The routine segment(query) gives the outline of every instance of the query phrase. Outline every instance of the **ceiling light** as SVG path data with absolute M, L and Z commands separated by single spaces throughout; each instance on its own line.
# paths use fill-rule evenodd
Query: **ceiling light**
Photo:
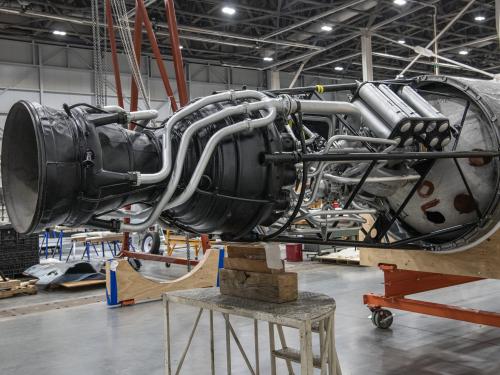
M 398 39 L 398 43 L 403 44 L 407 43 L 406 42 L 404 39 L 400 39 L 399 41 Z
M 394 0 L 393 2 L 395 5 L 402 6 L 406 4 L 408 2 L 405 0 Z
M 55 30 L 52 32 L 54 35 L 65 36 L 67 33 L 65 31 Z
M 225 14 L 230 15 L 234 15 L 236 13 L 236 9 L 232 7 L 226 6 L 222 8 L 222 12 Z
M 328 32 L 332 31 L 332 26 L 327 25 L 323 25 L 321 28 L 322 31 Z
M 466 50 L 460 50 L 458 53 L 461 55 L 468 55 L 469 52 Z
M 335 65 L 334 70 L 338 71 L 342 71 L 345 69 L 341 66 L 336 66 Z
M 273 61 L 273 58 L 271 57 L 265 57 L 264 56 L 263 61 L 269 62 Z
M 179 49 L 183 50 L 181 49 L 185 48 L 181 45 L 179 47 Z
M 474 20 L 480 22 L 485 21 L 486 19 L 486 17 L 482 15 L 479 15 L 475 16 Z

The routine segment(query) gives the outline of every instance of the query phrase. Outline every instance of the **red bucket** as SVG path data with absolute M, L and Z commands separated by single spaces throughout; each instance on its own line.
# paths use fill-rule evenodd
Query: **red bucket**
M 289 243 L 287 244 L 286 245 L 286 260 L 290 262 L 299 262 L 303 261 L 302 250 L 302 244 L 295 244 Z

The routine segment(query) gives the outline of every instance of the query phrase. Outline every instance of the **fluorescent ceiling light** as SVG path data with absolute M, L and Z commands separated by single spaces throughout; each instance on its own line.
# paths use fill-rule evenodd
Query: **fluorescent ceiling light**
M 466 50 L 460 50 L 458 53 L 461 55 L 468 55 L 468 51 Z
M 321 28 L 322 32 L 323 31 L 329 32 L 332 31 L 332 26 L 327 25 L 323 25 Z
M 405 44 L 407 42 L 403 39 L 399 39 L 398 42 L 398 43 L 402 44 Z
M 393 3 L 400 6 L 404 5 L 408 2 L 405 0 L 394 0 Z
M 474 20 L 480 22 L 485 21 L 486 17 L 482 15 L 478 15 L 476 16 L 475 16 Z
M 236 13 L 236 9 L 232 7 L 226 6 L 222 8 L 222 12 L 228 15 L 234 15 Z
M 181 49 L 185 48 L 181 45 L 179 47 L 179 49 L 183 50 Z
M 334 70 L 338 71 L 342 71 L 345 69 L 341 66 L 336 66 L 335 65 Z
M 264 56 L 263 61 L 269 62 L 273 61 L 273 58 L 271 57 L 265 57 Z
M 67 33 L 65 31 L 55 30 L 52 32 L 54 35 L 65 36 Z

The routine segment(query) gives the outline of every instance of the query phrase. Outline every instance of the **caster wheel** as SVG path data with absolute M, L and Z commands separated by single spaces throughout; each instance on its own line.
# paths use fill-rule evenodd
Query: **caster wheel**
M 165 266 L 168 268 L 170 268 L 171 264 L 169 263 L 165 263 Z
M 137 259 L 129 258 L 128 261 L 131 266 L 132 266 L 135 271 L 139 271 L 142 265 L 142 263 Z
M 147 253 L 154 254 L 158 255 L 160 252 L 160 247 L 161 241 L 160 236 L 158 232 L 147 232 L 142 241 L 141 248 L 142 251 Z
M 390 328 L 393 322 L 393 316 L 391 312 L 391 311 L 384 309 L 376 309 L 372 311 L 371 319 L 373 324 L 378 328 L 382 329 L 386 329 Z

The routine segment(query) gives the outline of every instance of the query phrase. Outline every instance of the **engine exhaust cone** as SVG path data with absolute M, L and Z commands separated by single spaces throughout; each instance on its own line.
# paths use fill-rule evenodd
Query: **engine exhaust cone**
M 3 143 L 1 168 L 4 197 L 9 218 L 16 229 L 22 233 L 31 232 L 39 221 L 42 212 L 40 208 L 41 204 L 40 199 L 44 189 L 48 171 L 40 167 L 45 163 L 46 152 L 40 125 L 40 119 L 35 109 L 26 102 L 19 102 L 9 112 L 6 122 L 3 137 L 10 140 Z
M 117 209 L 126 204 L 138 201 L 150 201 L 155 198 L 158 191 L 158 185 L 137 188 L 131 185 L 131 176 L 126 172 L 135 170 L 150 174 L 158 169 L 161 161 L 160 147 L 154 136 L 126 130 L 117 125 L 96 127 L 88 121 L 83 111 L 78 109 L 74 110 L 71 118 L 65 112 L 26 101 L 19 101 L 11 109 L 7 117 L 4 131 L 1 168 L 4 197 L 8 215 L 16 231 L 23 233 L 37 232 L 54 225 L 76 225 L 86 223 L 96 214 Z

